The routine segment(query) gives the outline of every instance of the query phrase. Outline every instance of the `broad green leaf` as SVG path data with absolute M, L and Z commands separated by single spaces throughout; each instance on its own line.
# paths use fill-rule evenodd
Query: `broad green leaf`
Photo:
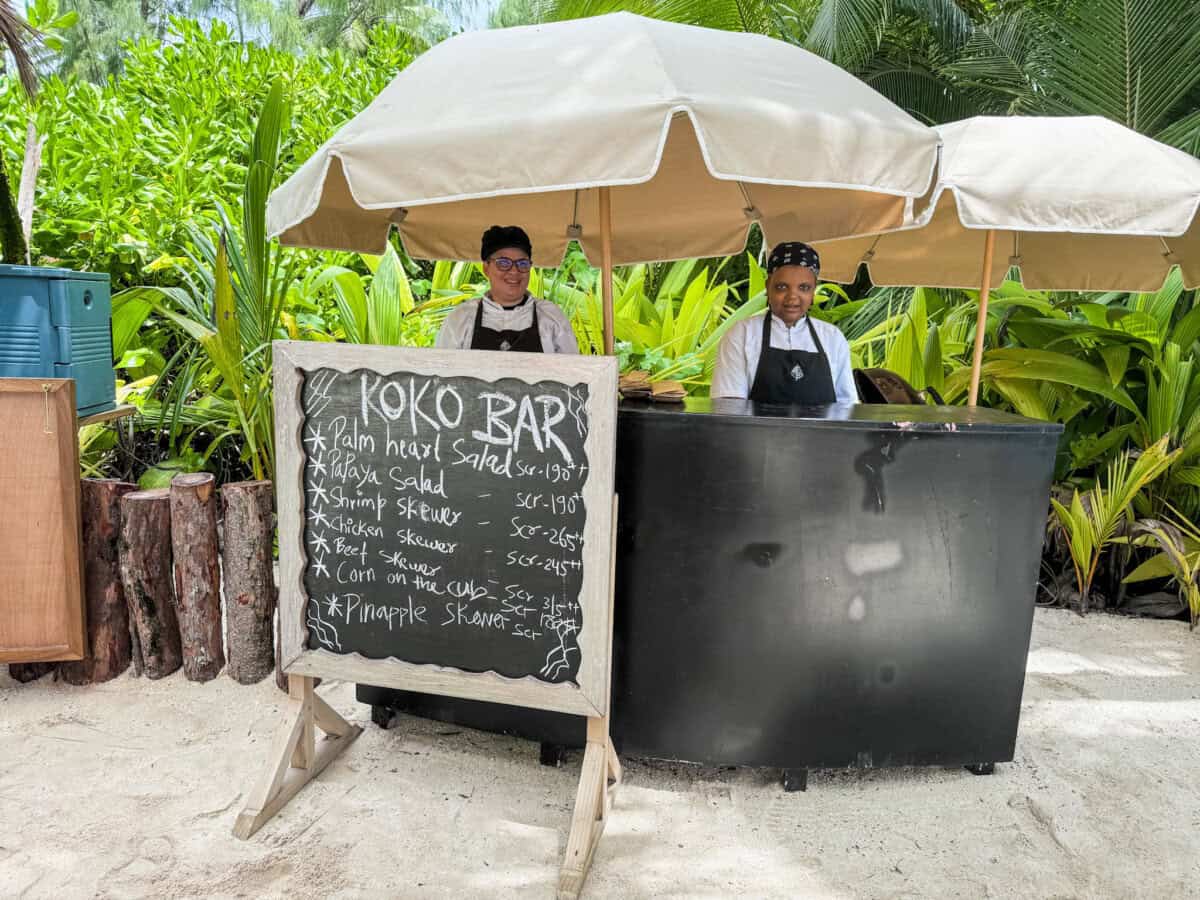
M 386 345 L 398 345 L 401 341 L 401 323 L 405 314 L 413 309 L 411 289 L 399 258 L 390 244 L 380 260 L 372 280 L 368 301 L 369 342 Z
M 1177 323 L 1171 333 L 1170 340 L 1180 345 L 1185 352 L 1191 351 L 1194 343 L 1200 336 L 1200 304 L 1197 304 Z
M 1114 387 L 1119 386 L 1124 380 L 1132 348 L 1126 344 L 1110 345 L 1100 347 L 1098 351 L 1108 371 L 1110 382 Z
M 1122 579 L 1123 584 L 1134 583 L 1147 580 L 1173 577 L 1174 573 L 1171 558 L 1165 553 L 1160 552 L 1139 565 Z
M 153 307 L 153 302 L 147 289 L 135 288 L 115 295 L 112 299 L 112 335 L 114 359 L 120 359 L 133 344 L 134 339 L 150 314 Z
M 937 325 L 931 323 L 926 341 L 924 357 L 924 370 L 926 385 L 941 393 L 945 382 L 943 362 L 943 352 L 940 331 Z
M 749 275 L 749 283 L 748 296 L 754 297 L 765 291 L 765 271 L 763 267 L 759 265 L 757 260 L 752 253 L 746 252 Z
M 1160 335 L 1165 335 L 1171 320 L 1175 308 L 1184 290 L 1182 274 L 1176 266 L 1170 270 L 1162 287 L 1157 292 L 1138 294 L 1134 300 L 1135 308 L 1150 315 L 1155 321 Z
M 1039 391 L 1037 383 L 1020 379 L 1006 379 L 998 378 L 993 380 L 992 386 L 1009 402 L 1020 415 L 1045 421 L 1052 421 L 1053 417 Z
M 1120 331 L 1154 346 L 1160 345 L 1162 339 L 1162 334 L 1158 321 L 1148 313 L 1137 310 L 1133 310 L 1115 318 L 1112 326 L 1115 330 Z
M 368 343 L 370 331 L 367 296 L 361 279 L 358 274 L 349 270 L 342 270 L 335 275 L 331 282 L 334 292 L 335 302 L 340 316 L 347 341 L 353 343 Z
M 1177 468 L 1171 474 L 1172 480 L 1195 487 L 1200 488 L 1200 467 L 1192 466 Z
M 204 340 L 219 345 L 219 353 L 224 363 L 218 363 L 227 382 L 237 397 L 241 397 L 243 388 L 242 373 L 242 362 L 243 352 L 234 293 L 227 262 L 226 236 L 222 233 L 218 247 L 215 269 L 214 316 L 216 327 L 216 341 L 209 337 Z
M 1068 385 L 1102 396 L 1133 412 L 1137 412 L 1137 407 L 1123 389 L 1112 385 L 1106 373 L 1089 364 L 1069 355 L 1048 351 L 1019 348 L 1006 348 L 989 351 L 985 354 L 981 375 L 985 378 L 1016 378 L 1051 381 Z

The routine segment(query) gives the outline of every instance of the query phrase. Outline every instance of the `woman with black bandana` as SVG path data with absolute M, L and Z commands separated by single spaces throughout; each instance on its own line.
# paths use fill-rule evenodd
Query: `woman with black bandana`
M 858 402 L 847 340 L 836 327 L 807 315 L 813 301 L 820 265 L 819 255 L 811 246 L 796 241 L 777 245 L 768 257 L 766 287 L 768 310 L 734 324 L 724 336 L 719 347 L 711 390 L 711 397 L 747 398 L 755 402 L 788 405 L 815 405 Z
M 572 328 L 560 308 L 552 302 L 534 298 L 528 293 L 532 248 L 528 234 L 518 226 L 492 226 L 482 235 L 481 258 L 490 289 L 482 298 L 462 303 L 448 314 L 434 343 L 437 348 L 566 353 L 578 354 L 578 347 Z

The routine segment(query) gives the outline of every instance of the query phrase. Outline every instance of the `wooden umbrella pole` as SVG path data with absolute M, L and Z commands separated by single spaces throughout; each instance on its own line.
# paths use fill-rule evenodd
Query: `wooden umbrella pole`
M 612 244 L 611 231 L 611 200 L 609 187 L 600 187 L 599 192 L 599 210 L 601 237 L 601 267 L 604 355 L 613 355 L 615 350 L 614 335 L 613 286 Z
M 987 309 L 990 290 L 990 276 L 993 260 L 995 240 L 995 230 L 988 230 L 986 240 L 981 275 L 981 285 L 970 383 L 968 399 L 968 407 L 976 407 L 980 383 L 983 347 L 986 330 Z

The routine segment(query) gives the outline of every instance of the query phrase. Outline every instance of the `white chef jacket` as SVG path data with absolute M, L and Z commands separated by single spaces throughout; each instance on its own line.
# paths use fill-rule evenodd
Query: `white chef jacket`
M 748 398 L 753 385 L 761 352 L 764 311 L 735 323 L 724 335 L 719 346 L 710 393 L 711 397 Z M 845 337 L 835 325 L 813 318 L 812 323 L 827 357 L 838 403 L 858 403 L 859 399 L 853 377 L 849 346 Z M 770 346 L 777 349 L 817 352 L 808 327 L 808 316 L 801 317 L 790 329 L 779 317 L 772 316 Z
M 483 304 L 482 328 L 494 330 L 525 330 L 532 324 L 533 308 L 536 303 L 539 335 L 544 352 L 579 354 L 577 341 L 570 324 L 562 310 L 554 303 L 526 295 L 526 301 L 517 306 L 506 308 L 498 304 L 486 293 L 482 298 L 461 303 L 447 315 L 437 335 L 434 347 L 446 349 L 470 349 L 473 333 L 476 313 L 479 303 Z

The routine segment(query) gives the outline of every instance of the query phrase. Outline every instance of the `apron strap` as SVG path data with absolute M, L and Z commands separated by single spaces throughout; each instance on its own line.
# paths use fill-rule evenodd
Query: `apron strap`
M 473 349 L 478 342 L 482 328 L 483 302 L 483 297 L 477 301 L 477 308 L 470 342 L 467 349 Z
M 828 360 L 825 352 L 816 332 L 815 328 L 812 323 L 812 318 L 809 314 L 806 319 L 810 335 L 814 343 L 815 348 L 821 357 L 826 359 L 828 365 Z

